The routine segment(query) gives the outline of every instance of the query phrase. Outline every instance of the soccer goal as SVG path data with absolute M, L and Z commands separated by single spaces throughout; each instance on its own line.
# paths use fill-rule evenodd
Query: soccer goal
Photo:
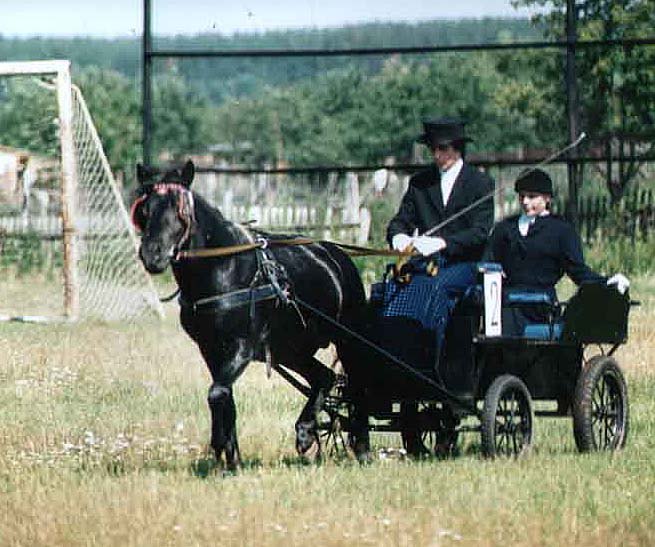
M 0 160 L 0 319 L 46 320 L 69 319 L 131 320 L 147 315 L 162 316 L 162 309 L 150 276 L 146 273 L 137 257 L 138 244 L 119 186 L 115 180 L 82 94 L 71 82 L 69 61 L 0 62 Z

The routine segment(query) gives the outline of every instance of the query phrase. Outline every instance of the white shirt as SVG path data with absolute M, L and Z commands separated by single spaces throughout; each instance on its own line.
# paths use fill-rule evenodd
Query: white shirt
M 518 219 L 518 228 L 521 236 L 526 237 L 530 227 L 536 220 L 536 216 L 529 216 L 525 214 L 521 214 Z M 546 216 L 551 213 L 547 210 L 542 212 L 539 216 Z
M 444 206 L 446 206 L 456 180 L 463 166 L 463 160 L 460 158 L 449 168 L 445 171 L 441 171 L 441 179 L 440 183 Z

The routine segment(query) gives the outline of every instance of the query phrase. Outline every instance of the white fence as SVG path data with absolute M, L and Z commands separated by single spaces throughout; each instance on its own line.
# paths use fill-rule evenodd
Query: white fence
M 275 232 L 301 233 L 324 239 L 336 239 L 364 245 L 368 239 L 370 224 L 370 214 L 366 208 L 359 208 L 354 219 L 352 212 L 339 208 L 328 207 L 323 209 L 304 205 L 290 206 L 253 206 L 234 206 L 229 210 L 221 211 L 227 218 L 236 222 L 247 223 L 258 229 Z M 59 240 L 62 236 L 62 220 L 60 215 L 50 213 L 38 216 L 18 214 L 0 215 L 0 238 L 20 237 L 28 235 L 47 240 Z M 99 231 L 110 235 L 116 219 L 102 215 L 89 217 L 77 216 L 76 225 L 81 233 L 92 232 L 88 228 L 92 226 L 95 232 Z

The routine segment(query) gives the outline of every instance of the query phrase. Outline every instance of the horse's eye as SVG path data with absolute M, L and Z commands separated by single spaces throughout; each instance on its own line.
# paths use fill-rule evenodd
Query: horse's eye
M 146 218 L 150 216 L 152 207 L 149 200 L 146 200 L 143 204 L 141 208 L 141 214 Z

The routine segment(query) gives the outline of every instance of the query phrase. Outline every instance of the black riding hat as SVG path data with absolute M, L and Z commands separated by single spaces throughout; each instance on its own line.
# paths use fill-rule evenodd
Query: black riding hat
M 553 184 L 549 175 L 541 169 L 534 168 L 532 169 L 523 171 L 516 180 L 515 185 L 515 192 L 531 192 L 543 194 L 553 195 Z
M 434 146 L 440 144 L 448 144 L 456 141 L 469 142 L 472 140 L 465 135 L 465 128 L 466 122 L 462 119 L 450 117 L 436 118 L 423 120 L 423 133 L 417 138 L 417 142 L 430 146 Z

